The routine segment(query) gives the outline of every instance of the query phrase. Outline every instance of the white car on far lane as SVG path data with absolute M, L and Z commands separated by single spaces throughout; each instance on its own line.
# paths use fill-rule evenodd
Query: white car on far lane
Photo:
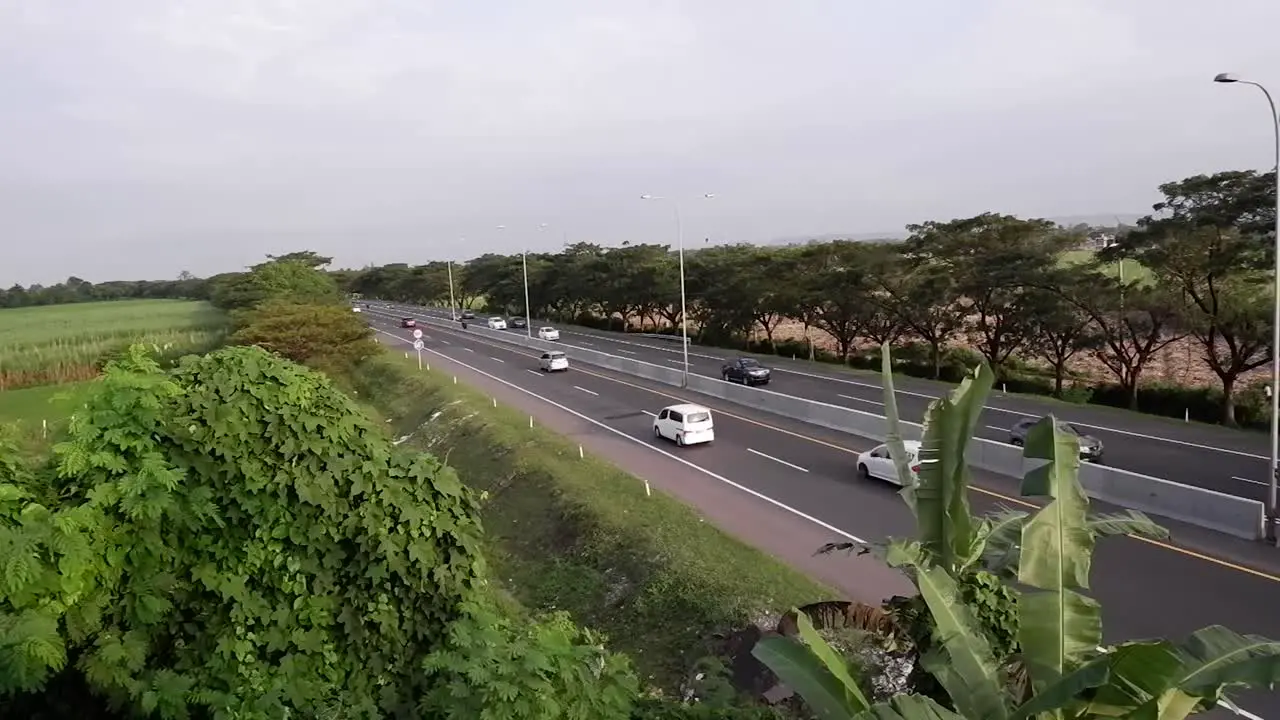
M 899 478 L 887 444 L 883 444 L 859 454 L 857 460 L 858 475 L 860 479 L 867 480 L 874 478 L 902 486 Z M 908 464 L 914 476 L 919 472 L 920 464 L 919 454 L 920 448 L 920 441 L 904 441 L 903 445 L 908 455 Z
M 498 317 L 490 317 L 487 322 L 489 329 L 498 330 L 507 330 L 507 325 L 505 319 Z
M 552 327 L 547 326 L 538 328 L 538 339 L 546 341 L 560 341 L 560 334 L 558 330 Z
M 685 403 L 669 406 L 661 410 L 655 418 L 653 427 L 655 438 L 663 438 L 675 441 L 677 445 L 682 446 L 712 442 L 714 438 L 713 418 L 710 409 L 696 404 Z

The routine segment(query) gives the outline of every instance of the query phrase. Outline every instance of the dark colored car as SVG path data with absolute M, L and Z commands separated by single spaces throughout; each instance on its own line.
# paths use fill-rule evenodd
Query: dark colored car
M 473 311 L 467 310 L 463 310 L 460 316 L 460 319 L 474 319 L 475 315 Z
M 727 382 L 740 382 L 746 385 L 767 385 L 771 378 L 771 370 L 752 358 L 738 358 L 722 366 L 722 379 Z
M 508 327 L 512 329 L 526 329 L 528 326 L 526 319 L 522 317 L 511 317 L 508 321 Z
M 416 327 L 416 320 L 412 318 L 402 318 L 400 321 L 400 327 L 405 328 L 412 328 Z
M 1058 426 L 1060 431 L 1078 436 L 1081 460 L 1090 462 L 1101 463 L 1103 455 L 1103 444 L 1100 439 L 1086 433 L 1076 426 L 1059 420 Z M 1040 418 L 1022 418 L 1009 430 L 1009 443 L 1020 447 L 1025 445 L 1027 435 L 1031 427 L 1040 421 Z

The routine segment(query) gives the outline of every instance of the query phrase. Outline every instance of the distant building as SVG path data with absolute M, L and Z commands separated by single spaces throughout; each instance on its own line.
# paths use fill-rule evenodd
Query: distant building
M 1082 249 L 1097 250 L 1101 250 L 1109 248 L 1116 244 L 1117 238 L 1116 233 L 1108 230 L 1099 230 L 1095 229 L 1090 231 L 1082 245 Z

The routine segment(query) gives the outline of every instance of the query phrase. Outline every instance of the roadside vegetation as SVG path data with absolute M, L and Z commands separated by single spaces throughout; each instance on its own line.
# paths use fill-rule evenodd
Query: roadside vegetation
M 489 398 L 437 371 L 417 372 L 414 364 L 391 354 L 363 365 L 353 377 L 358 396 L 385 414 L 404 445 L 447 459 L 465 483 L 487 496 L 482 506 L 486 554 L 500 586 L 527 607 L 538 610 L 563 609 L 577 622 L 606 635 L 613 650 L 626 653 L 648 685 L 673 698 L 689 693 L 711 704 L 736 699 L 728 669 L 750 650 L 757 624 L 771 629 L 784 610 L 830 597 L 833 591 L 718 530 L 682 503 L 657 491 L 648 496 L 642 481 L 593 456 L 580 457 L 576 446 L 542 427 L 529 428 L 528 416 L 491 404 Z
M 851 603 L 701 523 L 694 512 L 663 496 L 645 497 L 640 483 L 471 392 L 414 369 L 377 346 L 318 255 L 294 252 L 206 285 L 211 301 L 232 314 L 232 346 L 162 365 L 153 349 L 137 344 L 108 361 L 102 377 L 72 388 L 77 422 L 58 428 L 43 453 L 28 453 L 0 432 L 0 714 L 28 718 L 349 718 L 731 720 L 808 717 L 867 720 L 1152 717 L 1176 720 L 1210 706 L 1232 687 L 1270 688 L 1280 676 L 1280 646 L 1215 627 L 1181 640 L 1150 640 L 1101 650 L 1102 610 L 1084 595 L 1094 539 L 1121 533 L 1162 533 L 1138 513 L 1091 518 L 1078 484 L 1075 442 L 1043 424 L 1029 438 L 1026 453 L 1048 464 L 1028 474 L 1023 494 L 1046 502 L 1039 512 L 973 517 L 967 506 L 966 438 L 995 374 L 982 363 L 952 396 L 936 401 L 926 420 L 921 483 L 903 492 L 917 519 L 917 537 L 890 540 L 874 549 L 915 581 L 919 593 L 875 606 Z M 769 707 L 755 700 L 781 680 L 800 696 Z M 303 322 L 279 320 L 325 317 L 325 343 Z M 881 366 L 891 383 L 888 346 Z
M 902 496 L 917 518 L 916 538 L 894 538 L 870 548 L 913 580 L 919 593 L 858 612 L 867 652 L 860 661 L 850 662 L 819 634 L 808 614 L 798 611 L 794 636 L 764 638 L 753 652 L 802 696 L 818 716 L 835 720 L 959 720 L 1149 718 L 1179 720 L 1230 702 L 1225 692 L 1235 688 L 1273 689 L 1280 680 L 1280 643 L 1259 636 L 1243 636 L 1219 625 L 1203 628 L 1182 639 L 1150 639 L 1103 647 L 1103 608 L 1087 594 L 1092 556 L 1099 538 L 1120 534 L 1159 536 L 1163 531 L 1139 513 L 1089 515 L 1089 500 L 1079 483 L 1079 439 L 1062 431 L 1054 417 L 1043 418 L 1029 433 L 1023 455 L 1038 462 L 1025 476 L 1020 494 L 1042 506 L 1033 512 L 1005 511 L 986 517 L 973 516 L 968 505 L 969 469 L 964 460 L 967 443 L 996 376 L 985 363 L 971 372 L 951 395 L 933 402 L 926 417 L 917 480 L 912 477 L 898 427 L 888 346 L 884 348 L 883 370 L 891 452 L 904 485 Z M 888 693 L 876 692 L 885 669 L 865 659 L 907 659 L 910 669 Z
M 905 242 L 820 242 L 786 247 L 739 245 L 695 249 L 686 253 L 689 325 L 700 343 L 826 361 L 869 370 L 880 368 L 879 346 L 890 343 L 899 373 L 956 382 L 982 360 L 992 367 L 1001 388 L 1208 422 L 1253 426 L 1269 422 L 1258 370 L 1269 364 L 1274 174 L 1230 171 L 1167 183 L 1159 188 L 1164 198 L 1136 227 L 1062 228 L 1045 221 L 995 214 L 910 225 Z M 602 328 L 674 333 L 681 326 L 679 262 L 667 244 L 628 244 L 612 249 L 581 241 L 555 253 L 528 254 L 529 301 L 535 316 Z M 452 268 L 457 303 L 470 307 L 482 296 L 489 311 L 505 314 L 524 310 L 522 256 L 487 254 Z M 343 275 L 346 288 L 368 298 L 445 305 L 450 296 L 445 262 L 422 265 L 392 264 Z

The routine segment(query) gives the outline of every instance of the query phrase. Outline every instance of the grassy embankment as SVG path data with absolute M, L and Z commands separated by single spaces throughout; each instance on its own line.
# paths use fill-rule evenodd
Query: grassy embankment
M 641 481 L 607 462 L 590 456 L 580 460 L 577 447 L 547 429 L 529 428 L 527 415 L 502 406 L 492 407 L 490 398 L 437 372 L 417 372 L 415 366 L 390 355 L 368 362 L 353 380 L 360 399 L 371 406 L 407 444 L 445 459 L 469 485 L 488 493 L 484 514 L 487 555 L 505 589 L 528 608 L 568 610 L 578 622 L 608 635 L 611 648 L 630 654 L 645 681 L 668 692 L 678 689 L 695 663 L 716 653 L 713 637 L 768 618 L 792 606 L 841 596 L 703 521 L 694 510 L 658 491 L 646 498 Z

